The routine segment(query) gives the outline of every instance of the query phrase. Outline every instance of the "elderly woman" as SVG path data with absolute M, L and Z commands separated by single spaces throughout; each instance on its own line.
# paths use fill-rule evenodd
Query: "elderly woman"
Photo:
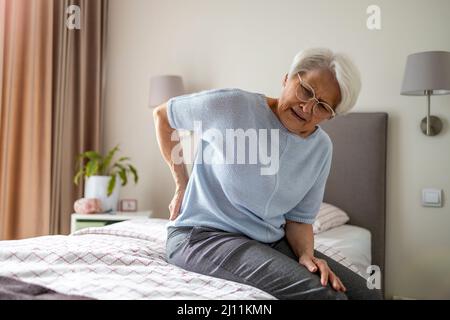
M 347 112 L 354 106 L 361 88 L 358 70 L 345 55 L 334 53 L 327 49 L 318 48 L 303 51 L 296 55 L 289 71 L 284 77 L 281 95 L 278 99 L 238 89 L 216 89 L 173 98 L 155 109 L 154 116 L 158 142 L 163 156 L 170 168 L 176 185 L 175 194 L 169 206 L 170 214 L 166 251 L 168 262 L 187 270 L 254 286 L 280 299 L 381 299 L 380 291 L 368 289 L 365 279 L 319 252 L 315 251 L 312 225 L 321 204 L 332 158 L 332 141 L 318 124 Z M 244 131 L 266 129 L 272 133 L 267 140 L 257 136 L 259 147 L 269 149 L 268 144 L 276 144 L 277 171 L 262 175 L 263 160 L 259 159 L 253 164 L 231 161 L 219 163 L 208 163 L 200 160 L 202 153 L 207 147 L 211 158 L 226 158 L 233 161 L 236 153 L 224 154 L 235 148 L 219 148 L 218 139 L 202 138 L 190 178 L 183 163 L 171 156 L 179 141 L 173 141 L 172 134 L 176 129 L 193 130 L 196 120 L 206 129 L 212 129 L 224 135 L 227 130 L 240 129 Z M 246 149 L 246 159 L 252 155 L 250 150 Z

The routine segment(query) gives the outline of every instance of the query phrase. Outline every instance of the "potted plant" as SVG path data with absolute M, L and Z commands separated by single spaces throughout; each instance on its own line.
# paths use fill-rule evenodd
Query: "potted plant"
M 82 177 L 86 178 L 84 198 L 96 198 L 100 200 L 102 205 L 102 212 L 116 211 L 119 197 L 120 187 L 127 184 L 130 173 L 134 179 L 135 185 L 138 181 L 138 174 L 136 168 L 128 162 L 132 159 L 128 157 L 121 157 L 115 161 L 113 159 L 117 151 L 119 151 L 119 147 L 116 146 L 104 156 L 95 151 L 87 151 L 82 153 L 77 156 L 77 163 L 78 171 L 74 177 L 74 182 L 77 186 Z M 119 178 L 121 183 L 117 183 Z

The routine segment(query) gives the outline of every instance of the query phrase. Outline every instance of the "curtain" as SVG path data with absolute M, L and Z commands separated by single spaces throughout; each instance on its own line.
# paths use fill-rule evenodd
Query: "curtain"
M 81 194 L 81 186 L 76 189 L 72 182 L 76 154 L 89 149 L 100 150 L 101 145 L 105 52 L 107 0 L 0 0 L 0 239 L 17 239 L 49 234 L 68 233 L 73 203 Z M 78 5 L 81 10 L 81 28 L 71 30 L 65 25 L 69 14 L 65 11 L 70 5 Z
M 55 4 L 55 12 L 63 12 L 71 5 L 78 5 L 81 9 L 81 30 L 70 30 L 65 26 L 67 14 L 60 14 L 55 16 L 54 47 L 53 117 L 52 166 L 50 224 L 50 230 L 52 234 L 66 233 L 70 233 L 70 216 L 73 211 L 73 202 L 82 196 L 82 184 L 77 188 L 73 182 L 76 155 L 87 150 L 101 150 L 102 144 L 102 127 L 104 80 L 105 51 L 106 43 L 107 0 L 81 0 L 77 1 L 57 0 Z
M 0 0 L 1 45 L 0 80 L 1 89 L 0 120 L 0 225 L 1 239 L 12 239 L 49 233 L 50 204 L 51 152 L 52 66 L 52 41 L 51 36 L 53 29 L 52 21 L 53 9 L 52 1 Z

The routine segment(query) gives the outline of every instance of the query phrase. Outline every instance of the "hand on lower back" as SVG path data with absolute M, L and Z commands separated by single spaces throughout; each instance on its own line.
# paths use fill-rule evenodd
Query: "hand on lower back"
M 169 208 L 170 216 L 169 220 L 175 220 L 177 217 L 179 213 L 184 195 L 185 191 L 185 189 L 184 188 L 180 189 L 177 188 L 168 208 Z

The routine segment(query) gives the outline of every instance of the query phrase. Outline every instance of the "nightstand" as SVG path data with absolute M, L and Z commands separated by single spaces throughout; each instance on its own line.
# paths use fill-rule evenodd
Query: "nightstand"
M 73 213 L 71 216 L 71 233 L 72 233 L 81 229 L 91 227 L 100 227 L 108 225 L 115 223 L 133 219 L 146 219 L 150 217 L 153 211 L 140 211 L 138 212 L 119 212 L 104 214 L 81 214 Z

